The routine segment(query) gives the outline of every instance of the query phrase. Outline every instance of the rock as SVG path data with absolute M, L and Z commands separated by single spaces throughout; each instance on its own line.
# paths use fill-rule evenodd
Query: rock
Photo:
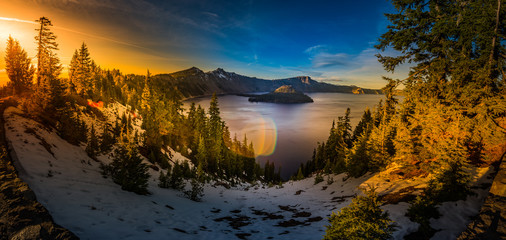
M 490 194 L 486 199 L 484 204 L 481 209 L 479 214 L 473 222 L 469 224 L 467 230 L 462 233 L 457 240 L 472 239 L 491 239 L 506 239 L 506 197 L 497 196 L 497 195 Z
M 479 214 L 476 216 L 474 221 L 468 225 L 467 229 L 459 236 L 458 240 L 471 239 L 506 239 L 506 198 L 505 194 L 506 182 L 506 162 L 503 160 L 493 182 L 488 196 L 487 196 Z

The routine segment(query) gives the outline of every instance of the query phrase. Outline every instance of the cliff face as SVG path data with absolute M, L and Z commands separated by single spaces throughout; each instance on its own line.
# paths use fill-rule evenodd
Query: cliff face
M 459 236 L 458 240 L 477 239 L 506 239 L 506 163 L 503 156 L 499 171 L 495 177 L 489 194 L 486 199 L 478 215 L 472 223 L 468 225 L 468 228 Z
M 16 171 L 12 164 L 12 160 L 7 152 L 8 147 L 5 136 L 3 113 L 5 109 L 9 104 L 4 100 L 0 100 L 0 173 L 0 240 L 15 239 L 78 239 L 74 234 L 58 225 L 54 222 L 48 211 L 38 202 L 34 193 L 18 176 Z

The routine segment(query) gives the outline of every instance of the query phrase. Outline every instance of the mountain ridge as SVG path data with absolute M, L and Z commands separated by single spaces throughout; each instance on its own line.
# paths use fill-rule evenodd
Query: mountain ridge
M 187 69 L 171 73 L 159 74 L 152 77 L 158 81 L 162 81 L 167 82 L 178 90 L 183 98 L 189 98 L 201 96 L 210 95 L 214 93 L 219 94 L 239 94 L 257 92 L 271 92 L 284 85 L 290 85 L 296 90 L 302 92 L 327 92 L 350 93 L 357 93 L 356 89 L 361 89 L 360 93 L 369 94 L 381 94 L 381 90 L 373 89 L 360 88 L 356 86 L 336 85 L 315 81 L 309 76 L 299 76 L 287 78 L 270 80 L 241 75 L 234 72 L 228 72 L 221 68 L 206 72 L 196 67 L 192 67 Z

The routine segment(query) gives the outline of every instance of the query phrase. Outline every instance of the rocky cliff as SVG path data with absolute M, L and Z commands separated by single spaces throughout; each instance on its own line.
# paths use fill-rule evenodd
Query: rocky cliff
M 6 107 L 14 103 L 4 99 L 0 101 L 0 240 L 15 239 L 78 239 L 74 234 L 55 223 L 47 210 L 38 202 L 34 193 L 18 176 L 16 171 L 13 165 L 11 156 L 7 150 L 7 142 L 5 136 L 3 113 Z
M 496 239 L 506 239 L 506 163 L 504 160 L 504 155 L 503 153 L 502 162 L 495 177 L 490 192 L 485 201 L 479 213 L 471 224 L 469 224 L 467 229 L 459 236 L 458 240 L 464 240 L 473 239 L 477 240 L 482 239 L 487 239 L 491 240 Z

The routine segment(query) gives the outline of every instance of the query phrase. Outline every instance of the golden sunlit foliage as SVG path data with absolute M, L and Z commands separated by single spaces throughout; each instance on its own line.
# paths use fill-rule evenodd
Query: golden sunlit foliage
M 5 60 L 6 62 L 6 71 L 15 94 L 19 94 L 23 91 L 28 90 L 32 86 L 33 76 L 35 72 L 34 68 L 31 64 L 31 59 L 27 55 L 26 51 L 21 47 L 18 41 L 9 36 L 7 43 Z

